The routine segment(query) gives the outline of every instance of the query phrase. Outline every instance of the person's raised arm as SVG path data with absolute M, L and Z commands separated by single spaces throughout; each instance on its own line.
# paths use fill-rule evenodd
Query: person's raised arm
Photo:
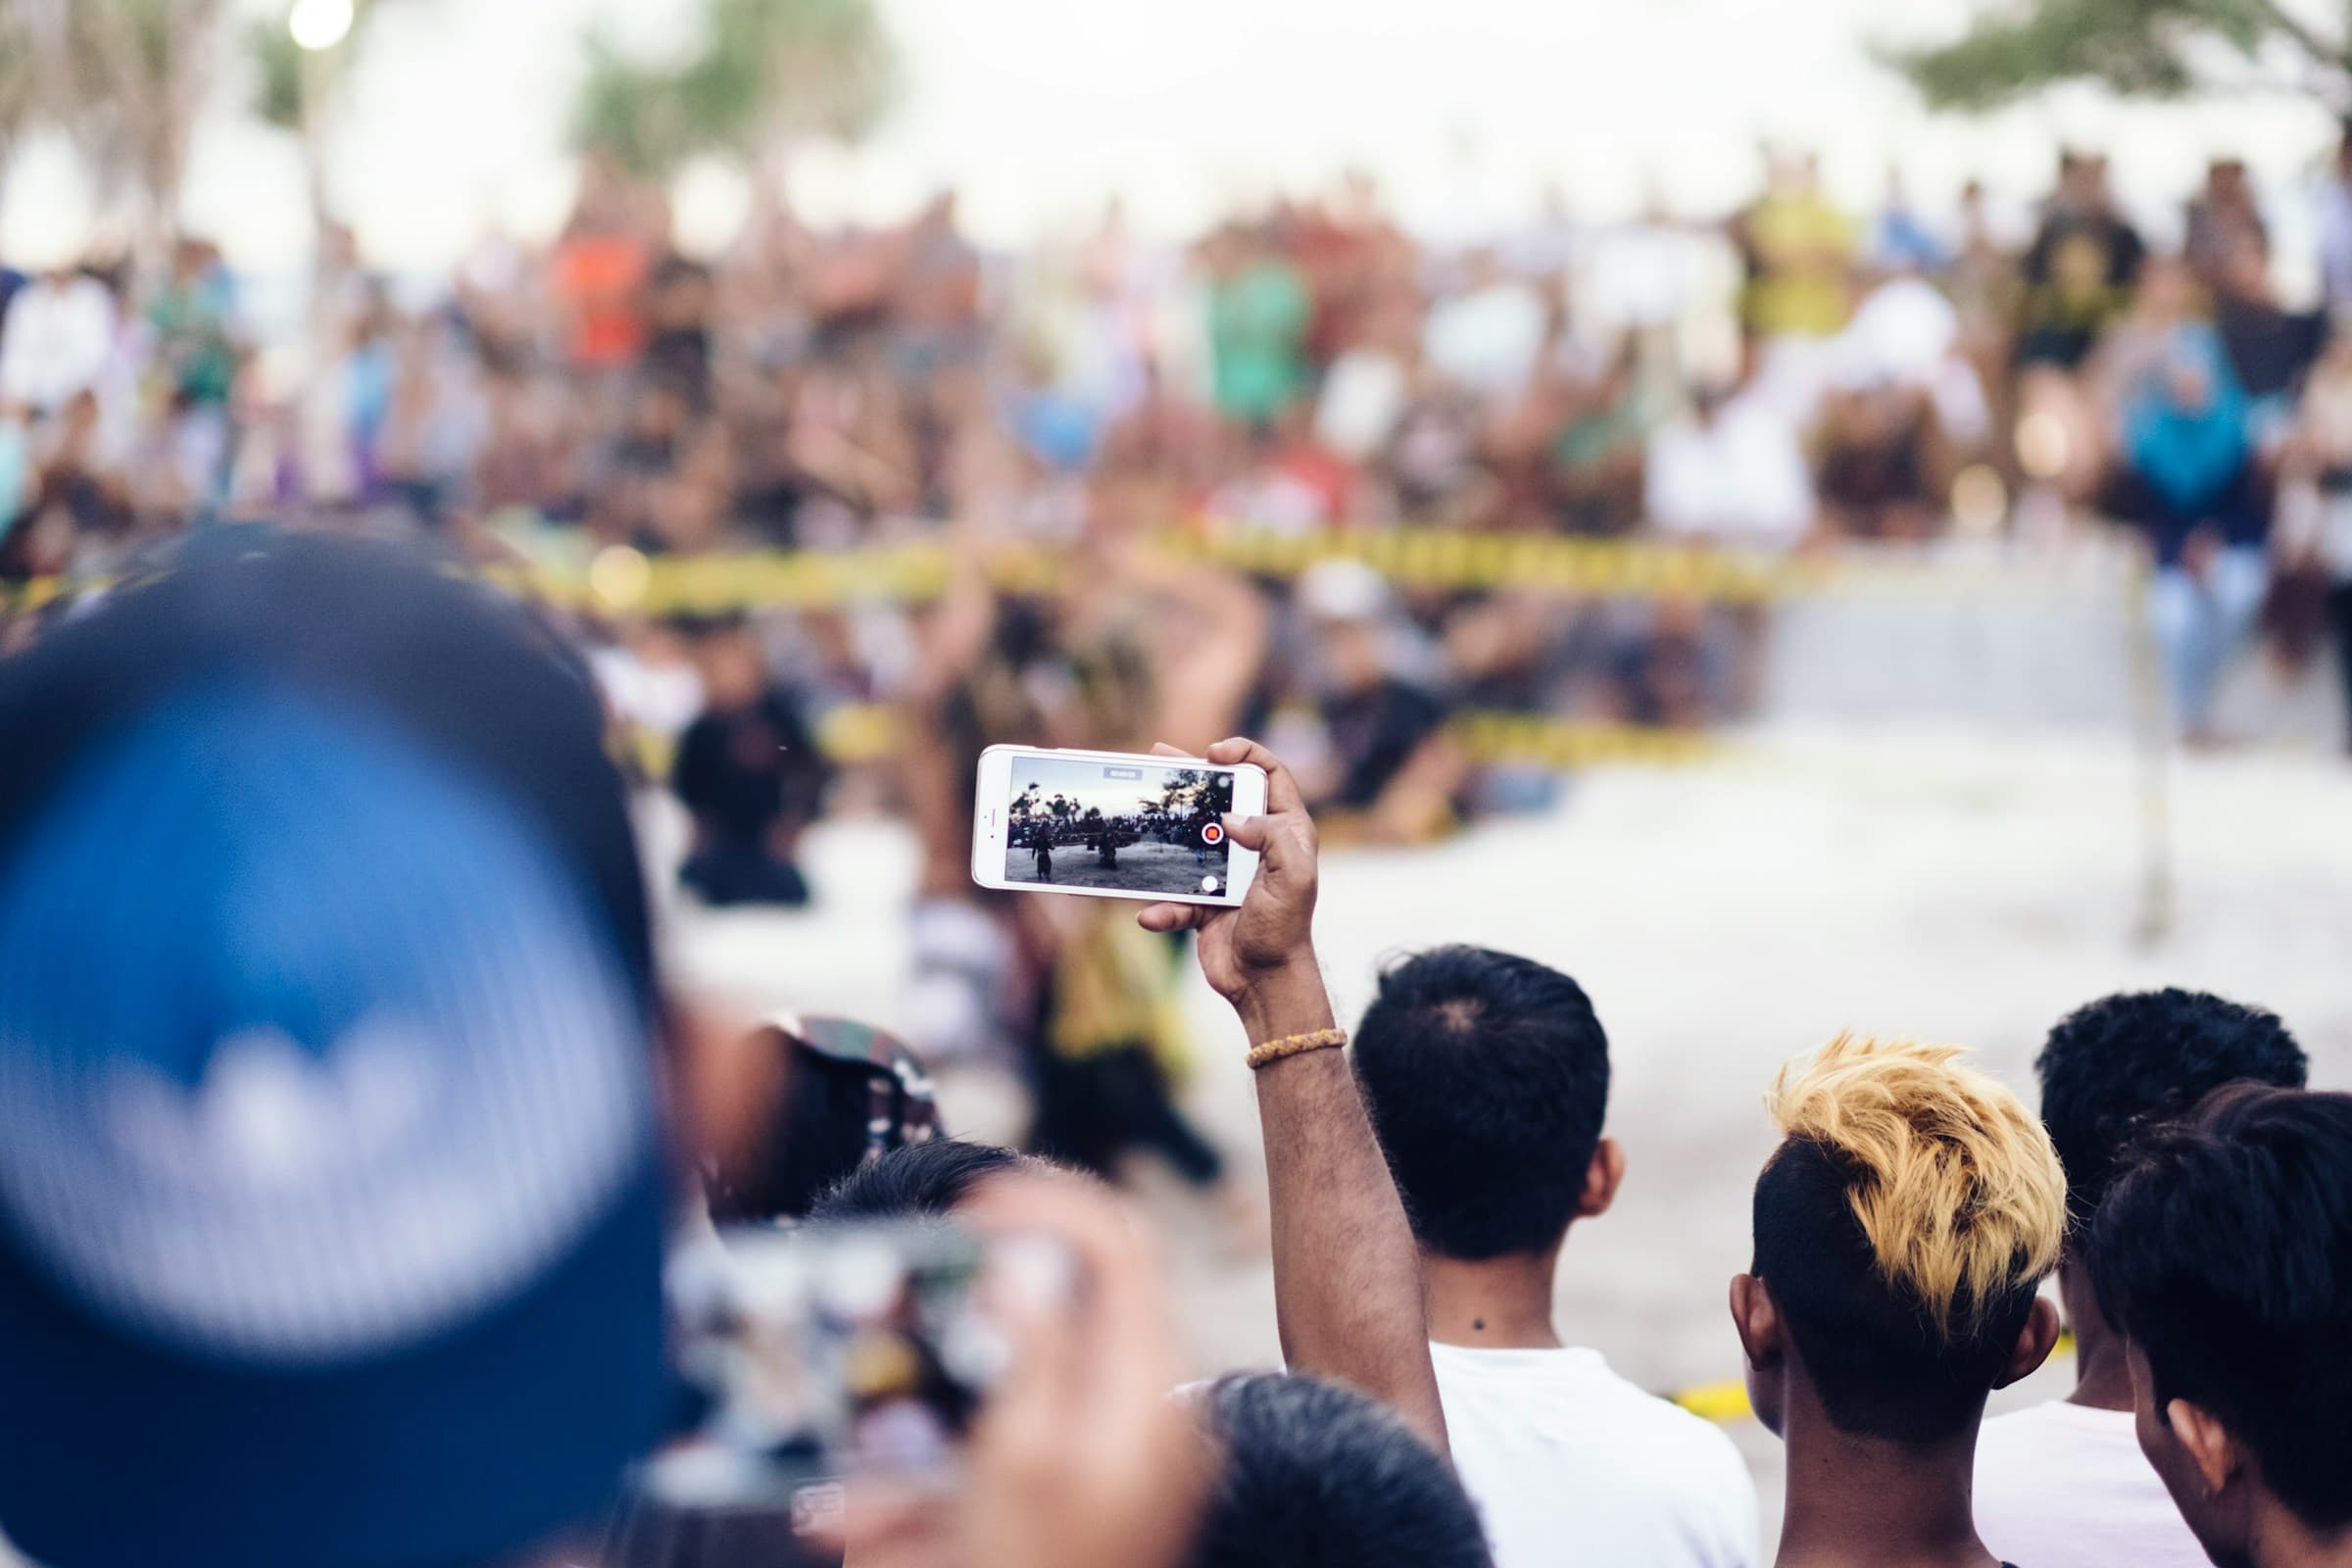
M 1278 1328 L 1289 1370 L 1339 1378 L 1384 1400 L 1444 1453 L 1446 1434 L 1427 1343 L 1426 1304 L 1416 1245 L 1344 1052 L 1322 1048 L 1285 1056 L 1258 1070 L 1256 1087 L 1268 1173 Z M 1268 814 L 1225 820 L 1233 841 L 1260 854 L 1259 869 L 1239 909 L 1155 904 L 1138 918 L 1152 930 L 1198 929 L 1200 961 L 1210 984 L 1233 1005 L 1252 1046 L 1331 1029 L 1336 1021 L 1312 945 L 1311 924 L 1318 879 L 1316 832 L 1295 778 L 1266 749 L 1249 740 L 1227 740 L 1209 748 L 1207 759 L 1223 765 L 1254 763 L 1268 774 Z

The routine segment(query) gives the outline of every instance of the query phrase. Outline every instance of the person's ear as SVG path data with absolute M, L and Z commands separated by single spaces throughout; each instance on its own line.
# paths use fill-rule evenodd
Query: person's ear
M 1626 1157 L 1622 1147 L 1616 1140 L 1604 1137 L 1597 1144 L 1587 1171 L 1585 1185 L 1576 1208 L 1577 1218 L 1593 1218 L 1605 1213 L 1612 1204 L 1626 1170 Z
M 787 1090 L 791 1055 L 779 1031 L 771 1026 L 749 1027 L 713 1008 L 674 994 L 664 997 L 659 1019 L 665 1055 L 664 1089 L 670 1136 L 674 1146 L 698 1170 L 730 1169 L 757 1149 Z
M 1994 1384 L 1995 1389 L 2005 1388 L 2031 1375 L 2045 1362 L 2054 1348 L 2060 1333 L 2059 1311 L 2048 1298 L 2037 1297 L 2014 1346 L 2009 1359 Z
M 2167 1424 L 2201 1475 L 2211 1495 L 2221 1494 L 2238 1474 L 2244 1463 L 2237 1444 L 2212 1414 L 2189 1400 L 2175 1398 L 2164 1407 Z
M 1785 1352 L 1784 1333 L 1775 1303 L 1765 1283 L 1757 1276 L 1741 1272 L 1730 1284 L 1730 1310 L 1746 1361 L 1752 1369 L 1767 1370 L 1779 1366 Z

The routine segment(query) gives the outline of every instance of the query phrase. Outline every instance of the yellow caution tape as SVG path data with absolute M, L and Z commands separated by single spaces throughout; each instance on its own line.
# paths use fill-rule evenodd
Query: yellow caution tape
M 1521 764 L 1573 768 L 1606 762 L 1671 766 L 1705 761 L 1719 753 L 1722 743 L 1702 733 L 1620 724 L 1570 721 L 1494 711 L 1463 713 L 1453 721 L 1456 738 L 1474 760 L 1491 764 Z
M 1744 1380 L 1728 1380 L 1721 1382 L 1695 1386 L 1666 1396 L 1672 1402 L 1711 1422 L 1726 1424 L 1751 1418 L 1753 1413 Z M 2051 1361 L 2074 1355 L 2075 1344 L 2072 1333 L 2063 1333 L 2051 1351 Z
M 2110 590 L 2113 578 L 2061 565 L 2025 571 L 2003 567 L 1996 556 L 1978 562 L 1851 556 L 1771 556 L 1641 541 L 1613 541 L 1420 528 L 1283 534 L 1209 525 L 1202 530 L 1164 532 L 1154 542 L 1164 554 L 1267 577 L 1292 578 L 1326 561 L 1358 561 L 1405 589 L 1454 591 L 1500 588 L 1583 597 L 1670 598 L 1739 605 L 1826 592 L 1873 597 L 1979 598 Z M 864 603 L 918 603 L 940 597 L 955 578 L 956 560 L 945 543 L 928 542 L 846 551 L 648 557 L 625 545 L 600 550 L 584 570 L 485 566 L 484 577 L 512 588 L 611 612 L 660 615 L 769 609 L 810 610 Z M 986 563 L 992 581 L 1010 591 L 1046 593 L 1065 586 L 1065 554 L 1025 544 L 999 549 Z M 0 604 L 36 609 L 79 584 L 48 576 L 0 592 Z
M 1723 1382 L 1701 1385 L 1670 1395 L 1672 1402 L 1711 1422 L 1726 1424 L 1750 1418 L 1753 1413 L 1744 1380 L 1729 1380 Z
M 1708 761 L 1721 755 L 1723 744 L 1701 734 L 1615 724 L 1555 720 L 1503 712 L 1480 711 L 1461 714 L 1452 721 L 1452 733 L 1473 760 L 1489 764 L 1569 769 L 1599 765 L 1675 766 Z M 896 755 L 905 737 L 901 711 L 884 704 L 846 704 L 825 711 L 815 723 L 815 738 L 824 754 L 839 764 L 854 766 L 881 762 Z M 628 741 L 628 752 L 645 777 L 666 777 L 674 752 L 674 738 L 650 730 L 637 730 Z

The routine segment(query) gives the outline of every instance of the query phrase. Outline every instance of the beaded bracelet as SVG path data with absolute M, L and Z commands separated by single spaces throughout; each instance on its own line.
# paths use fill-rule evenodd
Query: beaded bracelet
M 1349 1038 L 1344 1029 L 1334 1027 L 1281 1038 L 1252 1047 L 1246 1056 L 1247 1065 L 1254 1071 L 1277 1061 L 1295 1055 L 1320 1050 L 1344 1047 Z

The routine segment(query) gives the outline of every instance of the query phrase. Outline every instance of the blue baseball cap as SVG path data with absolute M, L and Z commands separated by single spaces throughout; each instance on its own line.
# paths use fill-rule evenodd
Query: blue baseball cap
M 0 667 L 0 727 L 13 752 L 0 777 L 0 1529 L 49 1568 L 126 1563 L 455 1568 L 499 1561 L 597 1513 L 658 1431 L 666 1401 L 660 1281 L 668 1187 L 655 1106 L 656 995 L 643 899 L 619 778 L 604 755 L 594 692 L 519 608 L 373 546 L 288 538 L 183 568 L 123 592 Z

